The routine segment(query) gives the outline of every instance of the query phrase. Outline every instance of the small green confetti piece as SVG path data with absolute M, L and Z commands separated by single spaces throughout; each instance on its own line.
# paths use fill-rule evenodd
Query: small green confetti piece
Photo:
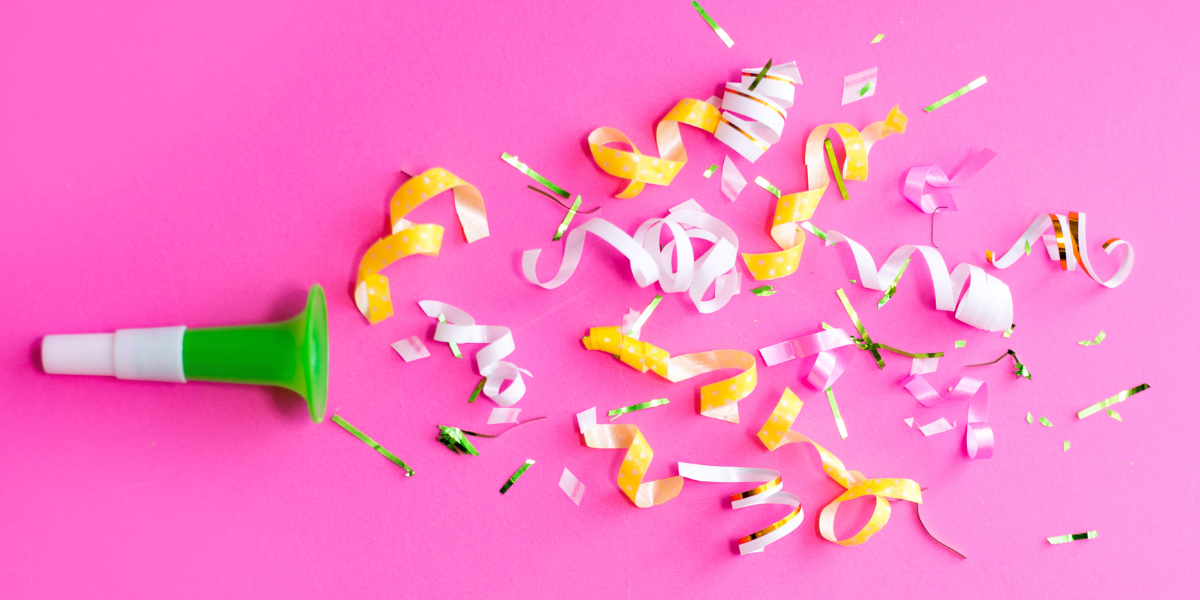
M 468 402 L 473 403 L 477 399 L 483 388 L 488 378 L 484 377 L 478 383 L 471 394 Z
M 966 340 L 956 340 L 955 343 L 955 348 L 964 348 L 966 345 Z
M 520 477 L 527 471 L 529 467 L 536 462 L 532 459 L 527 459 L 523 465 L 517 469 L 500 490 L 500 494 L 505 494 Z
M 1064 452 L 1068 451 L 1069 450 L 1071 446 L 1071 442 L 1069 441 L 1064 441 L 1063 444 L 1063 448 Z
M 501 158 L 512 166 L 560 196 L 565 199 L 570 199 L 570 193 L 566 191 L 531 169 L 526 165 L 518 160 L 518 158 L 505 152 Z
M 454 342 L 447 342 L 452 351 L 453 355 L 457 358 L 462 358 L 462 355 L 459 349 L 457 344 Z M 439 314 L 438 319 L 439 323 L 446 323 L 446 320 L 444 314 Z
M 1031 254 L 1031 248 L 1030 243 L 1027 239 L 1025 242 L 1025 253 L 1027 256 Z
M 714 164 L 709 166 L 703 174 L 704 178 L 710 178 L 717 171 L 718 165 Z
M 825 232 L 813 224 L 809 221 L 805 221 L 799 226 L 803 229 L 815 235 L 824 241 L 829 242 Z M 830 246 L 836 246 L 837 242 L 833 242 Z M 853 284 L 856 280 L 850 280 Z
M 658 305 L 662 300 L 662 296 L 657 294 L 644 311 L 640 315 L 631 328 L 629 335 L 637 339 L 640 334 L 640 329 L 648 320 L 650 316 Z
M 755 90 L 767 73 L 772 65 L 773 59 L 769 59 L 765 66 L 763 67 L 752 82 L 748 89 L 751 91 Z
M 777 188 L 771 184 L 764 178 L 761 176 L 757 176 L 754 182 L 764 189 L 768 191 L 774 195 L 778 198 L 782 196 L 782 192 Z
M 580 206 L 582 201 L 582 196 L 577 195 L 574 201 L 557 229 L 552 241 L 559 241 L 572 221 Z
M 827 323 L 823 322 L 821 324 L 824 330 L 832 330 L 836 328 L 832 326 Z
M 608 413 L 610 421 L 623 414 L 669 404 L 669 400 L 665 398 L 661 398 L 611 410 Z
M 1012 333 L 1015 328 L 1015 324 L 1011 324 L 1009 328 L 1005 331 L 1002 337 L 1007 338 L 1011 337 Z
M 884 39 L 885 35 L 885 34 L 880 33 L 875 36 L 871 43 L 873 44 L 878 43 Z
M 735 43 L 730 37 L 707 13 L 701 6 L 698 1 L 693 1 L 692 4 L 700 15 L 719 37 L 728 47 L 732 47 Z
M 839 164 L 838 164 L 831 140 L 827 138 L 825 141 L 825 145 L 835 179 L 843 200 L 849 200 L 848 193 L 846 189 Z
M 1112 418 L 1118 421 L 1123 421 L 1122 418 L 1118 412 L 1112 409 L 1107 409 L 1107 414 Z
M 403 461 L 362 432 L 335 413 L 332 417 L 332 421 L 342 427 L 386 458 L 406 471 L 406 476 L 411 477 L 414 471 L 406 465 Z
M 456 453 L 466 454 L 474 456 L 479 456 L 478 452 L 466 438 L 463 431 L 458 427 L 439 426 L 439 434 L 437 441 L 441 443 Z
M 858 93 L 860 97 L 864 95 L 869 91 L 871 86 L 870 82 L 867 82 L 859 91 Z
M 1150 386 L 1145 383 L 1130 389 L 1120 392 L 1113 396 L 1086 408 L 1077 413 L 1077 417 L 1081 419 L 1107 408 L 1114 404 L 1121 402 L 1133 395 L 1150 388 Z
M 1028 424 L 1032 424 L 1034 420 L 1032 414 L 1027 412 L 1027 417 L 1026 419 Z
M 1078 344 L 1084 346 L 1093 346 L 1100 345 L 1105 338 L 1106 333 L 1102 329 L 1093 340 L 1087 340 L 1079 341 Z
M 895 294 L 897 290 L 897 284 L 911 260 L 911 257 L 905 259 L 905 262 L 903 263 L 891 285 L 885 293 L 878 303 L 877 308 L 882 308 Z
M 773 295 L 777 291 L 771 285 L 765 285 L 758 288 L 751 289 L 751 291 L 755 296 L 765 297 Z
M 848 436 L 847 430 L 839 410 L 832 387 L 826 389 L 827 396 L 831 409 L 833 415 L 842 439 L 846 439 Z
M 1097 531 L 1090 531 L 1085 533 L 1065 535 L 1050 537 L 1046 540 L 1051 544 L 1058 544 L 1065 543 L 1077 540 L 1094 539 L 1097 537 Z
M 976 89 L 987 82 L 985 75 L 977 79 L 965 86 L 953 92 L 949 95 L 924 108 L 925 112 L 932 112 L 950 102 L 972 90 Z
M 1040 424 L 1046 427 L 1051 427 L 1053 426 L 1049 419 L 1044 416 L 1039 419 Z

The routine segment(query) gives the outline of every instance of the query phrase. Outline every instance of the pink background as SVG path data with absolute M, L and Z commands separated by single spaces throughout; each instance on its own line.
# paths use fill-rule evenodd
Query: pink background
M 1195 300 L 1196 55 L 1196 4 L 996 2 L 704 2 L 737 44 L 727 49 L 686 2 L 594 2 L 312 3 L 183 1 L 9 2 L 0 10 L 0 276 L 0 595 L 11 598 L 414 597 L 1196 597 L 1196 454 Z M 916 351 L 948 350 L 933 383 L 940 388 L 1011 346 L 1033 371 L 1034 381 L 1015 380 L 1008 365 L 969 371 L 990 383 L 996 458 L 969 462 L 961 451 L 965 408 L 923 409 L 897 385 L 910 361 L 889 356 L 884 372 L 860 355 L 836 388 L 851 437 L 840 441 L 824 398 L 798 379 L 796 363 L 766 368 L 737 425 L 697 416 L 696 382 L 672 384 L 580 347 L 579 337 L 648 302 L 657 289 L 637 289 L 621 256 L 590 239 L 577 277 L 553 292 L 533 287 L 517 271 L 521 250 L 543 247 L 543 278 L 559 260 L 550 236 L 563 215 L 498 156 L 512 152 L 627 230 L 691 196 L 734 228 L 749 253 L 776 250 L 767 233 L 774 199 L 752 183 L 733 205 L 700 173 L 728 150 L 695 129 L 683 133 L 691 161 L 674 184 L 625 201 L 611 198 L 621 184 L 592 165 L 584 138 L 594 126 L 616 126 L 653 153 L 653 126 L 678 99 L 713 95 L 737 71 L 797 59 L 804 80 L 782 141 L 755 165 L 735 159 L 749 181 L 761 174 L 787 192 L 806 187 L 799 148 L 813 126 L 838 120 L 863 128 L 898 102 L 909 116 L 908 132 L 874 148 L 869 181 L 850 183 L 851 202 L 827 194 L 813 222 L 860 240 L 879 261 L 902 243 L 928 243 L 929 219 L 902 200 L 897 190 L 907 167 L 936 163 L 951 172 L 985 145 L 1000 154 L 959 196 L 960 211 L 937 216 L 937 241 L 950 266 L 1007 248 L 1038 212 L 1086 211 L 1093 261 L 1106 277 L 1117 265 L 1098 248 L 1110 236 L 1131 240 L 1139 258 L 1128 283 L 1112 291 L 1058 267 L 1040 250 L 998 274 L 1013 290 L 1018 328 L 1008 341 L 935 312 L 926 268 L 915 261 L 890 305 L 876 311 L 877 293 L 853 284 L 847 250 L 808 243 L 800 274 L 774 282 L 780 293 L 765 299 L 744 292 L 716 314 L 700 315 L 682 293 L 669 295 L 644 329 L 644 338 L 676 354 L 722 348 L 753 349 L 830 324 L 850 327 L 833 291 L 844 286 L 875 339 Z M 315 281 L 329 293 L 331 346 L 330 406 L 414 466 L 412 479 L 332 423 L 312 424 L 297 397 L 260 388 L 199 383 L 182 385 L 43 375 L 35 357 L 41 335 L 143 326 L 232 324 L 290 317 Z M 731 510 L 726 496 L 746 486 L 687 482 L 680 497 L 659 508 L 636 510 L 615 487 L 621 452 L 586 449 L 574 432 L 573 413 L 596 405 L 602 411 L 659 397 L 671 405 L 632 415 L 656 451 L 651 478 L 673 475 L 678 461 L 777 468 L 807 509 L 804 525 L 762 554 L 739 558 L 733 540 L 783 516 L 781 506 Z M 549 417 L 496 440 L 479 440 L 480 457 L 455 456 L 435 441 L 437 423 L 484 430 L 491 401 L 467 404 L 475 367 L 428 340 L 434 358 L 405 365 L 388 344 L 433 329 L 414 302 L 441 299 L 516 334 L 513 362 L 533 372 L 521 415 Z M 398 314 L 372 328 L 355 309 L 350 293 L 359 256 L 386 229 L 388 201 L 402 175 L 442 166 L 482 189 L 493 235 L 467 246 L 447 195 L 421 207 L 412 218 L 447 226 L 442 256 L 408 258 L 389 269 Z M 807 445 L 767 453 L 754 436 L 787 385 L 807 400 L 796 426 L 868 476 L 913 478 L 926 487 L 930 524 L 970 552 L 965 562 L 927 538 L 910 503 L 896 503 L 890 525 L 863 546 L 845 549 L 818 537 L 816 513 L 840 492 Z M 1118 407 L 1125 420 L 1073 418 L 1076 410 L 1145 381 L 1154 387 Z M 841 108 L 842 77 L 877 65 L 878 95 Z M 989 83 L 930 115 L 920 109 L 982 74 Z M 924 439 L 901 419 L 960 421 L 951 433 Z M 564 466 L 589 486 L 578 508 L 556 486 Z M 1098 529 L 1097 540 L 1050 547 L 1045 537 Z M 506 496 L 496 490 L 526 457 L 538 461 Z M 864 511 L 844 510 L 837 528 L 846 535 L 864 522 Z M 1025 424 L 1026 411 L 1052 419 L 1054 428 Z M 1109 337 L 1100 347 L 1077 346 L 1102 328 Z

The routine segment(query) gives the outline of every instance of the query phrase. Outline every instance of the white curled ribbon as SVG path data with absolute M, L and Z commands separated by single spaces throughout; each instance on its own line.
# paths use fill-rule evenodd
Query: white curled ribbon
M 878 270 L 869 252 L 861 245 L 836 231 L 827 231 L 825 242 L 827 246 L 844 241 L 851 248 L 863 287 L 883 291 L 891 285 L 913 251 L 918 251 L 925 260 L 933 283 L 937 310 L 954 311 L 956 319 L 983 330 L 995 332 L 1008 330 L 1013 321 L 1013 302 L 1009 287 L 997 278 L 989 275 L 980 267 L 965 263 L 960 264 L 950 273 L 940 253 L 932 247 L 906 244 L 895 250 Z
M 749 490 L 731 496 L 732 508 L 736 509 L 751 506 L 770 504 L 784 505 L 795 509 L 782 519 L 763 529 L 738 539 L 740 555 L 744 555 L 763 551 L 766 546 L 789 534 L 801 524 L 804 518 L 803 510 L 799 498 L 791 493 L 782 491 L 783 486 L 780 472 L 768 469 L 737 467 L 710 466 L 679 462 L 680 477 L 697 481 L 720 483 L 749 482 L 766 482 L 761 485 Z
M 992 457 L 995 443 L 993 430 L 987 422 L 987 406 L 988 394 L 986 382 L 970 377 L 962 377 L 952 390 L 948 399 L 944 399 L 919 373 L 902 380 L 899 384 L 910 392 L 925 407 L 934 407 L 944 402 L 952 402 L 962 400 L 968 401 L 968 420 L 966 432 L 966 441 L 968 456 L 972 459 L 976 458 L 987 459 Z M 929 435 L 950 429 L 949 428 L 927 433 L 922 427 L 922 432 Z
M 991 251 L 986 251 L 987 261 L 999 269 L 1004 269 L 1016 262 L 1027 247 L 1041 236 L 1051 260 L 1059 260 L 1062 270 L 1074 271 L 1079 264 L 1085 273 L 1096 282 L 1108 288 L 1115 288 L 1125 281 L 1133 268 L 1134 252 L 1132 245 L 1119 238 L 1110 239 L 1101 246 L 1109 255 L 1118 247 L 1126 248 L 1116 275 L 1106 281 L 1097 275 L 1089 260 L 1086 244 L 1086 219 L 1084 213 L 1071 212 L 1067 215 L 1047 214 L 1039 215 L 1004 256 L 997 260 Z M 1043 231 L 1052 226 L 1055 233 L 1042 236 Z
M 487 379 L 481 392 L 502 407 L 511 406 L 520 400 L 527 391 L 521 374 L 532 376 L 529 372 L 501 359 L 515 352 L 515 343 L 510 329 L 502 326 L 486 326 L 476 325 L 474 318 L 469 314 L 456 307 L 442 302 L 426 300 L 418 303 L 426 315 L 433 318 L 444 315 L 446 322 L 439 323 L 435 332 L 434 339 L 441 342 L 454 343 L 488 344 L 476 354 L 476 362 L 479 374 Z M 504 381 L 512 381 L 506 390 L 500 391 Z
M 753 163 L 773 144 L 778 143 L 781 137 L 787 115 L 787 109 L 793 105 L 796 83 L 802 83 L 795 61 L 770 69 L 753 91 L 750 86 L 762 69 L 756 68 L 742 70 L 740 83 L 727 82 L 720 106 L 722 110 L 721 119 L 714 136 Z
M 545 283 L 538 280 L 536 264 L 542 250 L 533 249 L 523 252 L 522 263 L 524 275 L 531 282 L 545 289 L 555 289 L 570 279 L 578 267 L 587 232 L 600 237 L 629 259 L 631 272 L 640 288 L 658 282 L 665 293 L 687 292 L 700 313 L 707 314 L 722 308 L 733 295 L 740 292 L 740 279 L 735 268 L 738 244 L 737 234 L 724 223 L 705 212 L 692 200 L 672 209 L 666 218 L 648 220 L 641 225 L 632 237 L 608 221 L 596 218 L 587 221 L 574 228 L 566 237 L 562 261 L 556 275 Z M 696 259 L 691 239 L 699 239 L 714 243 L 708 250 Z M 665 228 L 673 239 L 664 245 L 659 238 Z M 714 297 L 704 301 L 704 295 L 710 287 L 714 287 Z

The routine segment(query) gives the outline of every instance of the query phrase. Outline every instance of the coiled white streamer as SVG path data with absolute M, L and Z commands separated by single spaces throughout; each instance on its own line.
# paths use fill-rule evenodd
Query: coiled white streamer
M 450 343 L 488 344 L 476 354 L 477 370 L 486 380 L 482 393 L 504 408 L 513 405 L 522 398 L 526 390 L 521 373 L 532 376 L 529 372 L 501 359 L 515 351 L 515 345 L 510 329 L 502 326 L 477 326 L 472 316 L 458 308 L 442 302 L 426 300 L 418 303 L 427 316 L 435 318 L 444 314 L 446 321 L 437 325 L 434 340 Z M 500 389 L 506 379 L 512 382 L 502 393 Z
M 843 241 L 851 248 L 863 287 L 883 291 L 889 287 L 906 260 L 916 250 L 924 257 L 933 283 L 937 310 L 955 311 L 955 318 L 974 327 L 993 332 L 1007 330 L 1013 322 L 1013 302 L 1009 287 L 997 278 L 989 275 L 980 267 L 965 263 L 959 264 L 952 273 L 948 271 L 944 260 L 938 251 L 930 246 L 904 245 L 894 251 L 878 271 L 870 254 L 863 246 L 836 231 L 827 231 L 826 246 Z
M 802 83 L 795 61 L 770 69 L 753 91 L 748 88 L 762 69 L 756 68 L 742 70 L 740 83 L 727 82 L 721 102 L 722 116 L 714 136 L 753 163 L 772 145 L 779 142 L 787 115 L 786 109 L 793 105 L 796 83 Z
M 773 525 L 774 529 L 765 533 L 761 531 L 739 539 L 740 555 L 764 551 L 765 547 L 792 532 L 803 522 L 804 516 L 799 498 L 792 493 L 782 491 L 782 483 L 781 474 L 775 470 L 755 468 L 710 466 L 680 462 L 678 465 L 680 477 L 697 481 L 721 483 L 746 482 L 768 482 L 761 487 L 732 496 L 732 508 L 736 509 L 754 505 L 773 504 L 784 505 L 794 509 L 793 513 Z

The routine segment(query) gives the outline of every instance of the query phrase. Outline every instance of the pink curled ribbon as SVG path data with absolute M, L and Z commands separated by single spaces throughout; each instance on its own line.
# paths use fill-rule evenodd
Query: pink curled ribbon
M 945 402 L 968 400 L 968 421 L 966 431 L 967 450 L 969 457 L 987 459 L 992 457 L 994 446 L 994 433 L 987 421 L 987 383 L 971 377 L 962 377 L 952 390 L 948 399 L 944 399 L 921 374 L 909 376 L 899 384 L 907 390 L 925 407 L 933 407 Z
M 957 211 L 951 189 L 961 187 L 996 156 L 995 151 L 986 148 L 970 157 L 967 162 L 952 178 L 948 178 L 942 169 L 935 165 L 919 166 L 911 168 L 906 175 L 903 191 L 904 198 L 925 213 L 932 213 L 939 209 Z M 926 184 L 934 189 L 929 193 L 924 193 Z
M 768 367 L 795 359 L 816 355 L 816 359 L 807 376 L 807 381 L 816 388 L 823 391 L 828 390 L 843 373 L 858 349 L 857 341 L 841 329 L 829 329 L 817 333 L 785 341 L 758 350 Z

